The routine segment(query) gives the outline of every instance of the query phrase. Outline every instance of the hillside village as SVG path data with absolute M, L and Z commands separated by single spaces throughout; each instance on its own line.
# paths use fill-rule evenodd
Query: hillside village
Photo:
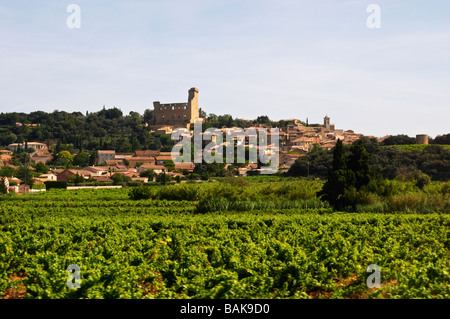
M 86 181 L 111 184 L 117 180 L 118 174 L 130 182 L 145 183 L 156 180 L 161 175 L 170 179 L 185 179 L 189 176 L 193 176 L 195 169 L 195 163 L 173 163 L 170 152 L 159 150 L 142 150 L 136 150 L 132 153 L 120 153 L 115 150 L 98 149 L 95 154 L 95 161 L 88 166 L 63 168 L 50 165 L 47 172 L 34 178 L 34 186 L 50 181 L 70 182 L 79 181 Z M 279 128 L 279 149 L 265 149 L 266 153 L 272 154 L 276 152 L 279 156 L 279 172 L 287 171 L 294 163 L 298 159 L 304 156 L 312 149 L 318 146 L 326 150 L 332 149 L 336 144 L 337 140 L 341 140 L 345 144 L 351 144 L 364 135 L 350 130 L 337 129 L 329 117 L 325 116 L 322 124 L 314 124 L 310 125 L 297 119 L 289 119 L 283 120 L 289 124 Z M 206 123 L 207 119 L 204 113 L 198 105 L 198 88 L 191 88 L 188 92 L 188 102 L 162 104 L 158 101 L 153 102 L 154 108 L 150 123 L 143 124 L 151 134 L 170 135 L 176 128 L 188 128 L 193 136 L 193 124 L 197 122 Z M 33 150 L 29 154 L 30 170 L 39 163 L 46 165 L 51 164 L 55 156 L 55 141 L 44 143 L 30 141 L 26 143 L 12 143 L 5 149 L 0 150 L 0 167 L 20 168 L 10 163 L 14 155 L 20 149 L 27 148 Z M 248 163 L 237 166 L 226 164 L 225 169 L 235 176 L 257 175 L 260 170 L 257 163 Z M 20 192 L 26 191 L 22 180 L 14 177 L 8 177 L 8 183 L 16 186 L 9 186 L 11 191 Z M 262 128 L 269 129 L 274 127 L 267 124 L 249 124 L 247 128 L 258 130 Z M 427 136 L 417 136 L 417 143 L 422 144 L 428 144 Z M 228 127 L 219 127 L 225 141 Z M 38 124 L 28 124 L 16 123 L 16 126 L 38 126 Z M 249 147 L 249 135 L 245 140 L 245 147 Z M 208 139 L 205 135 L 203 147 L 208 144 Z M 388 137 L 375 138 L 380 142 Z M 222 143 L 225 147 L 229 141 Z M 272 138 L 269 132 L 268 139 Z

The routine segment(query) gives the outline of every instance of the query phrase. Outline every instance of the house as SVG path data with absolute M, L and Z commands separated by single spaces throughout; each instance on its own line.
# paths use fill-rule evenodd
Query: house
M 32 148 L 36 150 L 44 150 L 48 149 L 47 145 L 43 143 L 33 142 L 28 142 L 27 145 L 28 148 Z M 25 148 L 25 143 L 13 143 L 8 146 L 11 150 L 16 151 L 20 148 Z
M 293 148 L 299 148 L 308 151 L 312 148 L 313 144 L 317 141 L 313 138 L 303 137 L 301 137 L 292 141 L 291 144 Z
M 0 150 L 0 154 L 5 154 L 13 156 L 11 155 L 13 155 L 13 151 L 9 150 Z
M 238 168 L 239 177 L 240 176 L 247 176 L 247 173 L 248 169 L 246 168 Z
M 95 175 L 95 174 L 88 170 L 83 170 L 69 169 L 65 169 L 65 170 L 57 175 L 57 181 L 68 181 L 67 177 L 77 175 L 77 174 L 85 179 L 88 179 Z
M 92 176 L 92 179 L 94 179 L 98 182 L 112 182 L 113 180 L 108 176 Z
M 126 176 L 132 179 L 132 178 L 137 177 L 139 177 L 139 174 L 137 172 L 133 172 L 127 171 L 129 172 L 118 172 L 114 174 L 116 174 L 123 175 L 121 176 Z
M 184 177 L 184 175 L 179 173 L 173 172 L 167 172 L 166 175 L 176 178 L 177 177 Z
M 104 163 L 108 160 L 115 160 L 116 154 L 115 155 L 115 150 L 98 150 L 97 153 L 97 159 L 98 163 Z
M 289 167 L 299 158 L 305 156 L 306 152 L 305 150 L 304 154 L 297 154 L 299 153 L 293 154 L 289 153 L 289 154 L 284 153 L 280 155 L 280 165 L 284 167 Z
M 155 164 L 155 157 L 151 156 L 145 157 L 138 156 L 140 157 L 131 157 L 127 158 L 127 159 L 129 163 L 129 167 L 133 168 L 137 166 L 137 163 L 148 164 Z
M 23 181 L 20 179 L 14 177 L 9 177 L 11 178 L 8 178 L 10 186 L 11 184 L 12 183 L 17 183 L 15 184 L 20 185 Z
M 146 177 L 134 177 L 133 176 L 132 181 L 139 181 L 143 183 L 147 183 L 148 182 L 148 178 Z
M 40 151 L 36 151 L 30 154 L 30 161 L 35 164 L 40 163 L 46 164 L 47 162 L 52 160 L 53 158 L 52 154 L 47 150 L 38 150 Z
M 30 193 L 30 186 L 28 185 L 22 184 L 18 186 L 18 193 L 21 194 L 26 193 Z
M 184 171 L 184 170 L 189 172 L 193 172 L 194 168 L 195 168 L 195 164 L 193 163 L 186 163 L 182 162 L 184 163 L 175 163 L 175 170 Z
M 116 154 L 114 160 L 118 162 L 118 163 L 123 162 L 129 157 L 130 157 L 130 155 L 122 154 Z
M 122 165 L 124 164 L 122 160 L 106 160 L 105 162 L 106 166 L 112 167 L 113 166 Z
M 114 165 L 116 166 L 111 166 L 110 168 L 112 172 L 124 172 L 128 171 L 128 168 L 124 165 Z
M 159 150 L 136 150 L 135 152 L 135 156 L 138 157 L 153 157 L 161 154 Z
M 109 171 L 109 167 L 103 166 L 90 166 L 83 168 L 83 170 L 91 172 L 91 176 L 100 176 L 107 175 Z
M 165 161 L 172 161 L 172 157 L 169 155 L 160 155 L 155 157 L 156 163 L 158 165 L 163 165 Z
M 65 170 L 63 169 L 50 169 L 50 173 L 52 173 L 57 176 L 62 172 Z
M 66 169 L 67 170 L 64 170 L 60 173 L 57 175 L 57 181 L 67 181 L 67 177 L 74 175 L 77 175 L 70 170 Z
M 330 150 L 334 148 L 336 145 L 336 141 L 327 141 L 325 142 L 320 144 L 321 147 L 326 150 Z
M 7 163 L 12 159 L 12 156 L 10 154 L 2 152 L 1 154 L 0 152 L 0 162 Z
M 35 179 L 38 179 L 44 182 L 47 181 L 57 181 L 57 176 L 55 174 L 51 173 L 46 173 L 48 174 L 43 174 L 41 175 L 37 178 Z
M 137 168 L 137 172 L 140 173 L 147 170 L 152 170 L 157 174 L 161 174 L 159 173 L 165 172 L 167 171 L 166 167 L 165 167 L 161 165 L 148 164 L 144 164 Z

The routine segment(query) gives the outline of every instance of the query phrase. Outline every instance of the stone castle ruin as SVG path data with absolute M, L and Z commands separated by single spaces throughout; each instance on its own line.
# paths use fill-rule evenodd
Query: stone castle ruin
M 200 119 L 201 110 L 198 105 L 198 94 L 199 90 L 196 88 L 191 88 L 188 92 L 188 103 L 176 103 L 162 104 L 158 101 L 153 102 L 154 108 L 153 117 L 153 121 L 152 126 L 156 128 L 166 126 L 178 127 L 182 127 L 186 128 L 195 121 Z

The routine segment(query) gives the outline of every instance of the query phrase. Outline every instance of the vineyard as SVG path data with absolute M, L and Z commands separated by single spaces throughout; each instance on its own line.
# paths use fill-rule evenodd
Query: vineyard
M 449 241 L 450 215 L 438 211 L 431 213 L 350 213 L 334 212 L 325 205 L 319 205 L 314 196 L 317 185 L 311 182 L 307 185 L 264 184 L 248 187 L 199 185 L 197 191 L 185 188 L 183 198 L 177 198 L 181 191 L 171 186 L 155 188 L 153 200 L 131 200 L 128 189 L 89 190 L 53 190 L 45 193 L 0 198 L 0 298 L 273 298 L 450 298 Z M 202 211 L 199 202 L 204 206 L 216 190 L 235 198 L 234 204 L 222 210 L 220 206 Z M 370 264 L 379 265 L 381 272 L 381 287 L 368 289 L 366 282 L 369 273 L 365 271 Z M 81 284 L 79 289 L 67 287 L 67 266 L 76 264 L 80 269 Z M 245 195 L 258 202 L 249 208 L 243 204 Z M 263 196 L 272 204 L 261 204 Z M 284 199 L 291 204 L 280 205 Z

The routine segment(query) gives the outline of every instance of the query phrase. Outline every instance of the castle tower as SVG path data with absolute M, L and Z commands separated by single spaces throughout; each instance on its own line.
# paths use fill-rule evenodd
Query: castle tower
M 420 135 L 416 135 L 416 144 L 422 144 L 427 145 L 429 144 L 429 140 L 428 135 L 424 134 L 418 134 Z
M 188 107 L 190 110 L 191 114 L 190 118 L 191 122 L 192 122 L 198 119 L 199 117 L 198 96 L 198 92 L 200 91 L 196 88 L 191 88 L 188 92 Z
M 185 127 L 190 124 L 199 119 L 198 94 L 199 90 L 196 88 L 191 88 L 188 92 L 188 103 L 174 103 L 162 104 L 158 101 L 153 102 L 154 107 L 153 120 L 153 127 L 160 126 L 164 126 Z

